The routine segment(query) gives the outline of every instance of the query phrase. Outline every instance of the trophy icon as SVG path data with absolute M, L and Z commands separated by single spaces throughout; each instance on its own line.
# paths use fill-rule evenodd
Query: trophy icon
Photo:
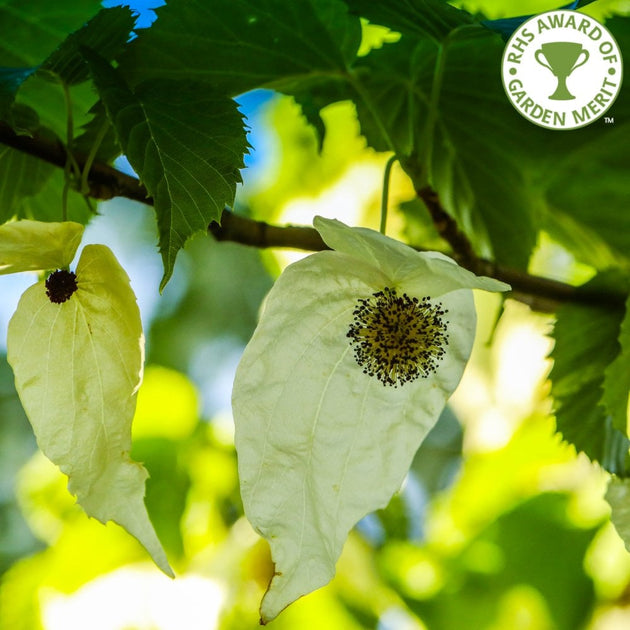
M 572 100 L 577 98 L 569 92 L 566 82 L 568 78 L 575 69 L 587 62 L 589 58 L 589 54 L 588 50 L 584 49 L 580 43 L 574 42 L 549 42 L 541 45 L 541 48 L 535 51 L 535 59 L 541 65 L 549 69 L 558 80 L 558 84 L 556 90 L 549 98 L 555 100 Z M 578 63 L 579 57 L 584 54 L 583 60 Z

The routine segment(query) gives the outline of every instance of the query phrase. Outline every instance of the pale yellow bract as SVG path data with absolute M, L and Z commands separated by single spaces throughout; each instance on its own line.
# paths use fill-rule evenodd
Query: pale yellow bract
M 0 274 L 6 274 L 24 271 L 34 271 L 61 268 L 70 264 L 74 257 L 82 237 L 84 229 L 82 225 L 73 222 L 51 223 L 28 220 L 20 220 L 0 225 Z
M 440 253 L 422 253 L 369 229 L 351 228 L 338 221 L 317 217 L 313 224 L 333 251 L 318 252 L 286 268 L 270 292 L 257 328 L 241 359 L 234 382 L 233 405 L 241 489 L 246 515 L 256 530 L 269 541 L 276 571 L 261 605 L 261 622 L 269 622 L 294 600 L 327 583 L 332 577 L 348 531 L 367 513 L 385 506 L 401 484 L 419 445 L 437 420 L 447 400 L 459 382 L 473 345 L 476 316 L 471 288 L 505 292 L 510 286 L 489 278 L 477 277 Z M 364 372 L 354 359 L 347 335 L 358 302 L 388 287 L 408 296 L 437 298 L 448 312 L 448 348 L 436 372 L 398 387 L 388 387 Z
M 139 311 L 128 277 L 109 249 L 102 245 L 89 245 L 84 248 L 76 269 L 78 289 L 62 304 L 50 302 L 43 280 L 32 286 L 23 295 L 8 328 L 8 360 L 14 370 L 16 387 L 42 452 L 69 477 L 68 486 L 88 515 L 104 523 L 111 519 L 122 526 L 143 544 L 161 570 L 171 577 L 173 573 L 150 521 L 144 503 L 145 481 L 149 475 L 142 465 L 131 460 L 131 425 L 136 404 L 136 394 L 142 379 L 144 342 Z M 69 263 L 76 250 L 77 241 L 71 254 L 53 259 L 53 267 Z M 37 225 L 28 238 L 36 239 L 49 228 Z M 72 240 L 74 227 L 64 227 Z

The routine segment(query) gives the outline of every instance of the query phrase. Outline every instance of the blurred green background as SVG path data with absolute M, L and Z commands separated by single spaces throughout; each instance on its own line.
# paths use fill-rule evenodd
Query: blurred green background
M 118 527 L 88 519 L 66 490 L 66 478 L 40 454 L 14 391 L 11 371 L 0 348 L 0 630 L 244 630 L 258 628 L 258 605 L 273 570 L 267 546 L 244 520 L 239 494 L 230 405 L 231 382 L 238 359 L 254 328 L 262 300 L 282 268 L 304 253 L 257 250 L 198 236 L 188 244 L 162 297 L 157 294 L 161 267 L 150 208 L 119 199 L 103 204 L 84 241 L 109 244 L 128 272 L 140 303 L 147 340 L 147 365 L 134 425 L 134 458 L 144 462 L 150 473 L 145 503 L 178 577 L 172 582 L 155 569 L 138 543 Z M 604 473 L 555 436 L 548 381 L 550 343 L 545 334 L 553 320 L 513 301 L 501 306 L 499 296 L 478 294 L 479 321 L 475 350 L 460 387 L 417 455 L 404 485 L 385 510 L 365 517 L 351 533 L 332 584 L 298 601 L 269 626 L 275 629 L 482 630 L 619 630 L 630 627 L 630 557 L 608 520 Z M 377 229 L 383 169 L 388 156 L 365 148 L 351 103 L 336 104 L 322 111 L 328 134 L 320 155 L 316 137 L 291 99 L 260 91 L 240 98 L 254 148 L 237 197 L 237 210 L 262 220 L 309 224 L 316 213 Z M 393 169 L 389 234 L 412 244 L 444 247 L 401 171 Z M 573 282 L 583 282 L 593 274 L 543 234 L 530 271 Z M 556 8 L 548 2 L 467 1 L 458 3 L 496 17 Z M 18 279 L 3 278 L 2 327 L 33 277 L 23 273 Z M 601 17 L 613 11 L 630 11 L 630 2 L 602 0 L 591 10 Z M 384 34 L 373 28 L 375 41 Z

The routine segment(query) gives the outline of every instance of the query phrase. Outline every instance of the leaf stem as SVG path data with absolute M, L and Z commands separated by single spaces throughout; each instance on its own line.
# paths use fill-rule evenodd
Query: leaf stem
M 80 192 L 84 195 L 89 195 L 89 186 L 88 181 L 89 173 L 96 157 L 98 150 L 104 139 L 108 128 L 108 120 L 104 120 L 100 127 L 83 166 L 80 185 Z
M 57 77 L 59 81 L 63 91 L 66 108 L 66 160 L 64 168 L 65 180 L 62 196 L 62 221 L 68 221 L 68 213 L 67 204 L 69 187 L 73 177 L 76 181 L 80 176 L 80 170 L 72 152 L 72 146 L 74 138 L 74 127 L 72 102 L 68 84 L 59 77 Z
M 62 221 L 64 222 L 68 220 L 68 214 L 67 205 L 69 185 L 68 180 L 66 179 L 63 186 L 62 195 Z
M 444 72 L 446 61 L 446 51 L 447 41 L 438 45 L 430 97 L 424 129 L 423 137 L 417 155 L 417 162 L 423 165 L 421 180 L 413 182 L 417 188 L 422 188 L 429 183 L 429 174 L 432 169 L 432 160 L 434 136 L 434 130 L 438 116 L 439 108 L 439 102 L 441 94 Z
M 388 201 L 391 172 L 393 165 L 398 158 L 394 153 L 388 160 L 385 167 L 383 178 L 381 205 L 381 212 L 380 231 L 384 236 L 386 232 L 386 226 L 388 211 Z
M 71 169 L 76 178 L 79 178 L 81 174 L 80 169 L 72 153 L 72 145 L 74 141 L 74 127 L 72 102 L 69 87 L 65 82 L 60 79 L 60 82 L 63 90 L 66 107 L 67 122 L 66 127 L 66 138 L 67 164 L 66 173 L 69 177 Z

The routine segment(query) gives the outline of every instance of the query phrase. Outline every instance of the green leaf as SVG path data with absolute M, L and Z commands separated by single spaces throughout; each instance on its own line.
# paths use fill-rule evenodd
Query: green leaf
M 27 67 L 36 66 L 44 59 L 65 39 L 68 34 L 80 28 L 100 7 L 100 0 L 64 0 L 62 5 L 45 0 L 4 0 L 0 6 L 0 66 Z
M 65 0 L 62 4 L 45 0 L 6 0 L 0 4 L 0 67 L 4 67 L 4 73 L 0 73 L 0 118 L 4 118 L 7 110 L 19 89 L 18 99 L 34 108 L 47 125 L 56 127 L 50 123 L 58 117 L 50 111 L 55 105 L 55 97 L 59 87 L 32 76 L 39 64 L 51 54 L 70 33 L 80 28 L 100 7 L 99 0 Z M 61 129 L 65 128 L 65 112 L 61 122 Z M 78 97 L 73 102 L 80 105 Z
M 137 459 L 145 463 L 151 472 L 146 488 L 145 503 L 155 525 L 156 532 L 169 555 L 180 557 L 184 556 L 184 542 L 182 538 L 182 525 L 188 502 L 188 496 L 191 486 L 191 482 L 185 466 L 191 452 L 172 439 L 155 437 L 134 440 L 132 455 Z M 168 421 L 172 425 L 172 415 Z
M 613 427 L 628 436 L 628 410 L 630 386 L 630 295 L 626 302 L 625 316 L 621 324 L 618 340 L 620 351 L 615 360 L 609 364 L 604 373 L 602 404 L 612 418 Z
M 41 65 L 41 71 L 49 72 L 58 76 L 64 83 L 71 85 L 86 81 L 89 77 L 88 65 L 78 50 L 83 46 L 91 49 L 108 61 L 114 59 L 123 49 L 129 38 L 129 34 L 135 23 L 134 13 L 127 7 L 114 7 L 107 9 L 103 9 L 80 29 L 67 37 L 64 41 Z
M 334 102 L 348 99 L 354 96 L 347 81 L 347 75 L 343 72 L 336 75 L 319 74 L 311 77 L 307 76 L 299 76 L 295 80 L 289 79 L 281 81 L 275 88 L 292 95 L 301 108 L 303 114 L 316 133 L 318 141 L 318 152 L 322 150 L 326 129 L 320 114 L 322 108 Z M 361 29 L 357 19 L 348 19 L 347 6 L 337 0 L 310 0 L 327 30 L 338 45 L 346 65 L 350 66 L 355 59 L 361 39 Z
M 572 245 L 572 235 L 593 232 L 616 250 L 617 255 L 628 256 L 630 229 L 623 229 L 628 215 L 624 210 L 630 189 L 625 174 L 630 143 L 627 119 L 630 88 L 626 86 L 614 106 L 618 125 L 595 124 L 570 134 L 554 133 L 536 127 L 518 115 L 507 100 L 497 71 L 505 45 L 498 36 L 476 25 L 459 27 L 439 42 L 409 31 L 396 44 L 387 44 L 356 62 L 359 98 L 355 97 L 361 128 L 370 145 L 379 150 L 395 151 L 418 189 L 428 180 L 437 191 L 444 207 L 471 239 L 478 253 L 524 270 L 536 240 L 538 227 L 548 227 L 559 211 L 575 224 L 575 228 L 564 234 L 567 247 Z M 613 24 L 618 41 L 630 43 L 630 19 L 619 19 Z M 390 3 L 374 3 L 374 11 L 391 11 Z M 334 96 L 334 85 L 329 81 L 328 94 Z
M 554 330 L 555 346 L 551 354 L 554 363 L 550 376 L 555 407 L 557 429 L 565 439 L 609 471 L 618 474 L 625 474 L 625 460 L 630 444 L 626 435 L 613 426 L 611 418 L 601 404 L 605 370 L 619 353 L 618 335 L 623 317 L 623 310 L 607 307 L 575 305 L 564 305 L 558 312 Z
M 0 221 L 4 222 L 19 214 L 19 208 L 24 199 L 35 195 L 43 189 L 46 183 L 55 171 L 55 167 L 40 159 L 7 146 L 0 144 L 0 171 L 3 175 L 0 191 Z
M 36 71 L 37 67 L 27 68 L 6 68 L 2 67 L 0 70 L 0 119 L 12 123 L 10 111 L 16 95 L 22 83 Z
M 539 182 L 547 203 L 547 212 L 542 216 L 545 227 L 559 216 L 564 215 L 593 240 L 603 240 L 616 258 L 600 268 L 616 264 L 622 257 L 628 261 L 630 249 L 630 219 L 626 210 L 627 200 L 630 196 L 630 182 L 627 176 L 627 166 L 630 156 L 630 85 L 627 81 L 622 83 L 620 92 L 607 115 L 615 120 L 615 124 L 606 124 L 603 120 L 571 133 L 553 133 L 546 138 L 546 149 L 538 153 L 545 158 L 539 163 Z M 630 50 L 630 18 L 615 17 L 606 21 L 606 26 L 611 30 L 622 51 Z M 571 250 L 575 242 L 570 237 L 560 241 Z
M 403 222 L 403 231 L 404 241 L 409 244 L 424 248 L 438 250 L 444 250 L 449 246 L 440 236 L 426 208 L 421 200 L 417 197 L 400 203 L 397 209 Z
M 4 222 L 12 218 L 26 218 L 41 221 L 58 221 L 64 218 L 85 224 L 93 217 L 93 212 L 81 194 L 70 187 L 66 201 L 66 212 L 63 211 L 63 192 L 66 185 L 65 172 L 40 159 L 9 147 L 0 145 L 0 168 L 5 175 L 0 190 L 0 221 Z M 27 134 L 35 134 L 52 142 L 58 139 L 50 129 L 40 126 L 37 114 L 31 108 L 17 103 L 12 110 L 15 126 Z M 96 120 L 73 145 L 75 149 L 87 153 L 96 135 Z M 103 158 L 111 158 L 112 143 L 106 139 L 98 155 Z
M 23 198 L 17 209 L 17 217 L 50 222 L 60 221 L 64 216 L 62 199 L 65 182 L 64 171 L 56 169 L 46 181 L 40 192 L 32 196 L 28 196 Z M 94 213 L 88 205 L 84 197 L 77 191 L 72 189 L 68 190 L 66 219 L 85 225 L 94 217 Z
M 352 229 L 338 222 L 317 218 L 315 224 L 327 244 L 339 250 L 317 253 L 286 268 L 268 296 L 260 322 L 238 365 L 233 392 L 233 401 L 241 492 L 247 517 L 258 532 L 269 541 L 276 570 L 261 607 L 262 622 L 270 621 L 295 599 L 329 582 L 349 529 L 368 512 L 384 507 L 400 486 L 418 448 L 460 380 L 474 339 L 476 319 L 471 287 L 480 286 L 493 290 L 505 290 L 506 284 L 474 276 L 440 254 L 423 254 L 370 230 Z M 387 286 L 418 298 L 436 297 L 448 311 L 448 347 L 436 372 L 392 388 L 364 371 L 353 356 L 347 334 L 360 299 L 370 298 Z
M 621 479 L 613 477 L 609 482 L 605 498 L 611 508 L 611 520 L 618 534 L 623 541 L 627 550 L 630 551 L 630 479 Z
M 596 521 L 577 525 L 572 504 L 573 494 L 541 492 L 499 515 L 483 531 L 467 542 L 464 533 L 455 556 L 449 554 L 446 559 L 435 551 L 440 572 L 445 572 L 447 586 L 438 590 L 435 595 L 411 597 L 401 588 L 403 600 L 429 629 L 513 629 L 518 627 L 519 610 L 527 610 L 534 620 L 532 627 L 560 630 L 585 629 L 585 621 L 591 618 L 597 599 L 592 577 L 584 571 L 584 559 L 600 528 Z M 402 553 L 413 554 L 415 549 L 405 548 L 401 552 L 403 567 L 409 566 L 409 561 Z M 399 569 L 401 583 L 405 585 L 403 569 Z M 489 495 L 494 494 L 485 487 L 479 491 Z
M 42 125 L 53 132 L 58 140 L 65 142 L 67 136 L 67 118 L 68 110 L 62 87 L 58 82 L 53 82 L 37 73 L 23 84 L 16 98 L 16 104 L 28 106 L 36 112 Z M 94 88 L 88 81 L 81 84 L 70 86 L 70 97 L 72 109 L 74 128 L 77 129 L 89 121 L 89 110 L 94 101 Z
M 41 128 L 39 117 L 36 111 L 26 105 L 20 104 L 14 104 L 11 108 L 11 112 L 10 112 L 12 119 L 11 123 L 15 134 L 31 136 L 42 129 Z
M 362 130 L 370 145 L 379 150 L 394 150 L 418 189 L 428 180 L 438 193 L 442 204 L 471 238 L 478 252 L 515 267 L 525 268 L 536 241 L 536 227 L 532 210 L 539 204 L 539 194 L 524 175 L 532 162 L 532 135 L 535 143 L 537 130 L 517 115 L 506 100 L 496 69 L 500 64 L 503 46 L 499 37 L 479 27 L 467 27 L 451 35 L 444 43 L 406 38 L 373 51 L 358 63 L 356 70 L 361 80 L 362 97 L 357 100 L 357 111 Z
M 602 270 L 619 265 L 619 256 L 594 230 L 589 228 L 584 222 L 579 221 L 565 212 L 556 207 L 549 212 L 543 213 L 541 226 L 554 241 L 560 244 L 575 258 L 576 262 L 581 262 L 598 270 Z
M 107 247 L 100 245 L 89 245 L 84 248 L 76 270 L 77 290 L 63 303 L 50 303 L 43 281 L 25 291 L 9 324 L 8 337 L 8 359 L 15 373 L 16 387 L 41 449 L 69 478 L 68 488 L 89 515 L 104 523 L 111 519 L 123 527 L 143 544 L 158 566 L 168 575 L 173 575 L 147 514 L 143 501 L 147 470 L 130 459 L 131 427 L 136 401 L 136 393 L 141 381 L 144 341 L 137 304 L 127 276 Z
M 68 192 L 65 215 L 63 211 L 63 192 L 66 185 L 64 172 L 42 160 L 6 146 L 0 145 L 0 168 L 5 175 L 0 190 L 0 223 L 13 218 L 25 218 L 40 221 L 58 221 L 65 217 L 70 220 L 85 224 L 93 217 L 93 213 L 81 194 L 71 188 Z M 36 133 L 41 137 L 54 141 L 56 136 L 47 128 L 40 126 L 35 112 L 26 106 L 17 104 L 13 108 L 14 122 L 27 133 Z M 86 130 L 86 136 L 78 139 L 75 148 L 89 150 L 89 142 L 93 140 L 94 135 L 91 127 Z M 106 158 L 105 152 L 111 144 L 104 143 L 104 147 L 98 154 Z
M 258 87 L 277 87 L 285 81 L 327 73 L 337 74 L 344 71 L 348 62 L 353 59 L 360 41 L 359 19 L 349 17 L 341 0 L 258 0 L 215 0 L 211 5 L 201 0 L 173 0 L 166 5 L 157 9 L 158 21 L 148 29 L 138 31 L 138 36 L 121 59 L 121 69 L 132 84 L 154 77 L 178 79 L 184 74 L 193 74 L 197 80 L 210 82 L 233 96 Z
M 74 222 L 52 223 L 47 223 L 28 220 L 6 223 L 0 226 L 0 274 L 6 274 L 24 271 L 35 271 L 67 267 L 73 259 L 83 234 L 83 226 Z
M 395 31 L 421 37 L 427 37 L 438 41 L 442 40 L 458 27 L 468 24 L 476 23 L 474 17 L 466 11 L 455 8 L 443 0 L 391 0 L 387 2 L 375 2 L 371 0 L 344 0 L 353 12 L 375 23 L 386 26 Z
M 355 59 L 362 39 L 362 32 L 360 21 L 350 16 L 345 3 L 338 0 L 309 0 L 317 16 L 339 51 L 346 66 L 350 66 Z
M 608 133 L 604 133 L 594 124 L 592 129 L 598 132 L 580 147 L 569 148 L 547 171 L 546 194 L 550 207 L 550 212 L 558 211 L 567 215 L 596 234 L 615 250 L 616 255 L 630 258 L 630 213 L 625 211 L 630 194 L 630 182 L 627 176 L 627 169 L 630 162 L 630 123 L 616 125 Z M 630 103 L 630 90 L 624 95 L 620 95 L 618 99 L 625 97 Z
M 115 130 L 108 117 L 104 106 L 101 101 L 97 101 L 90 109 L 90 113 L 92 117 L 89 122 L 84 125 L 81 134 L 74 138 L 73 151 L 86 155 L 90 153 L 94 144 L 100 142 L 96 155 L 96 161 L 103 163 L 108 163 L 121 154 L 121 149 L 117 139 Z
M 215 92 L 209 85 L 198 82 L 159 80 L 141 84 L 132 92 L 116 70 L 92 53 L 86 52 L 96 86 L 117 132 L 119 141 L 129 161 L 153 197 L 160 237 L 160 246 L 165 272 L 161 284 L 162 289 L 171 276 L 177 253 L 188 238 L 198 231 L 206 230 L 210 222 L 219 221 L 225 204 L 232 205 L 243 162 L 243 155 L 248 147 L 241 117 L 234 101 Z

